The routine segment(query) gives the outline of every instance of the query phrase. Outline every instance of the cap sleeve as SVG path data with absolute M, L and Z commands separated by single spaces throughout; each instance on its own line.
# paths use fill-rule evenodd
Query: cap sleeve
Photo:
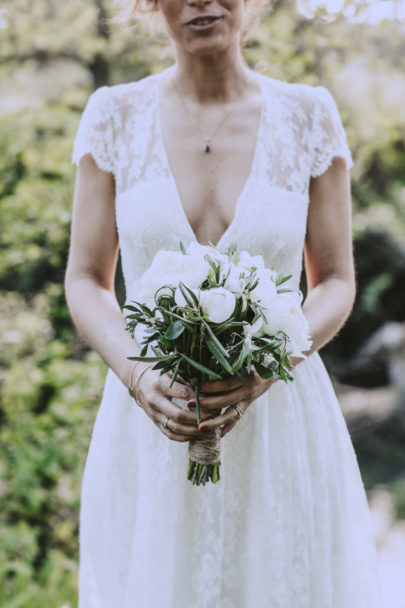
M 91 154 L 99 168 L 107 172 L 114 173 L 113 143 L 114 143 L 112 120 L 113 110 L 109 87 L 105 86 L 93 92 L 90 96 L 81 118 L 74 142 L 72 158 L 72 163 L 78 165 L 82 157 L 86 154 Z
M 346 161 L 349 169 L 353 166 L 352 156 L 348 146 L 346 136 L 336 104 L 332 96 L 328 90 L 321 86 L 314 88 L 316 100 L 315 98 L 313 121 L 313 137 L 311 177 L 318 177 L 328 169 L 331 164 L 334 157 L 343 157 Z

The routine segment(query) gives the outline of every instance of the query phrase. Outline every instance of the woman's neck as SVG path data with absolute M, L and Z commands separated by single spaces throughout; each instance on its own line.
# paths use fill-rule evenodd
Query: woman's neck
M 239 41 L 235 41 L 235 46 L 214 55 L 196 56 L 185 52 L 181 49 L 176 48 L 176 64 L 174 78 L 183 93 L 197 103 L 204 104 L 223 102 L 234 98 L 242 93 L 246 86 L 247 76 L 247 69 L 240 51 Z

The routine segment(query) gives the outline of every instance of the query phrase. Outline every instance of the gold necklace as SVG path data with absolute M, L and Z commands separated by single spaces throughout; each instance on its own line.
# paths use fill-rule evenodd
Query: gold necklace
M 203 133 L 202 132 L 187 108 L 185 101 L 177 86 L 176 82 L 173 78 L 174 85 L 178 95 L 181 101 L 189 121 L 205 142 L 204 153 L 211 153 L 211 146 L 210 142 L 219 130 L 229 115 L 228 104 L 224 103 L 224 112 L 223 116 L 215 129 L 212 134 L 208 136 Z

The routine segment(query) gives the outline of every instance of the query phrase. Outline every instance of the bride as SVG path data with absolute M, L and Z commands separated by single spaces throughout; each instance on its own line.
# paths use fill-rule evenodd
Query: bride
M 110 367 L 93 433 L 83 481 L 80 524 L 79 608 L 381 608 L 375 553 L 366 498 L 355 455 L 341 411 L 317 351 L 337 333 L 351 311 L 355 289 L 352 252 L 349 177 L 351 158 L 335 103 L 326 89 L 277 81 L 249 70 L 241 57 L 240 37 L 250 0 L 151 0 L 150 8 L 160 11 L 175 48 L 176 64 L 160 74 L 136 82 L 97 89 L 89 99 L 76 136 L 73 159 L 78 166 L 74 202 L 70 256 L 66 276 L 66 293 L 71 313 L 79 331 Z M 128 301 L 137 297 L 140 277 L 160 249 L 178 250 L 179 242 L 216 243 L 221 249 L 235 243 L 239 249 L 263 255 L 266 265 L 292 277 L 293 288 L 299 287 L 303 254 L 308 292 L 302 307 L 310 326 L 313 343 L 306 359 L 294 359 L 294 382 L 288 385 L 261 378 L 254 370 L 242 381 L 237 378 L 203 384 L 201 404 L 205 413 L 198 428 L 191 387 L 176 381 L 169 389 L 170 378 L 127 358 L 141 351 L 130 337 L 114 293 L 114 275 L 120 247 Z M 196 488 L 186 480 L 187 442 L 218 426 L 222 428 L 222 480 L 217 484 Z M 178 407 L 172 398 L 187 400 L 189 408 Z

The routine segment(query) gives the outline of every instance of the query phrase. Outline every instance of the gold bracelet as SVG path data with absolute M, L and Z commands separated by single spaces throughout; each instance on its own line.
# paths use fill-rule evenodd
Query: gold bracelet
M 131 372 L 131 376 L 130 381 L 131 385 L 128 389 L 128 391 L 131 397 L 135 399 L 135 400 L 139 406 L 140 407 L 142 407 L 137 398 L 136 389 L 137 391 L 137 386 L 143 374 L 148 370 L 154 366 L 150 365 L 142 369 L 139 375 L 135 380 L 134 384 L 132 386 L 132 376 L 134 371 L 136 367 L 136 364 Z

